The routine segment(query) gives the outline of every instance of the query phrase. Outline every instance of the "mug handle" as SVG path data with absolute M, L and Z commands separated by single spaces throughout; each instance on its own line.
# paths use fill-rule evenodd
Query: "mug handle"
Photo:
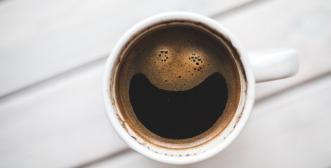
M 274 49 L 272 50 L 265 50 L 254 52 L 249 52 L 248 56 L 253 68 L 253 72 L 255 76 L 255 79 L 256 83 L 269 81 L 273 80 L 286 78 L 294 75 L 298 72 L 299 66 L 298 60 L 297 53 L 294 49 Z

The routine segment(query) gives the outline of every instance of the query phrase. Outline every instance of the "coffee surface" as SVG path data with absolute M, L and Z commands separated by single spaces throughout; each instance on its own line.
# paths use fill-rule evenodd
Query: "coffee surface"
M 232 119 L 239 101 L 240 89 L 240 78 L 233 54 L 224 41 L 209 30 L 195 24 L 178 22 L 178 23 L 158 25 L 141 33 L 130 42 L 122 54 L 122 58 L 118 67 L 115 80 L 115 89 L 117 102 L 123 117 L 126 123 L 135 134 L 146 140 L 157 144 L 161 146 L 165 143 L 180 143 L 197 142 L 201 143 L 220 133 Z
M 214 73 L 194 88 L 184 91 L 169 91 L 161 89 L 155 86 L 142 74 L 137 74 L 132 77 L 130 84 L 130 91 L 129 89 L 130 100 L 134 111 L 139 121 L 148 129 L 159 136 L 172 139 L 177 139 L 190 138 L 200 134 L 211 127 L 221 115 L 226 105 L 228 94 L 226 83 L 224 78 L 218 73 Z

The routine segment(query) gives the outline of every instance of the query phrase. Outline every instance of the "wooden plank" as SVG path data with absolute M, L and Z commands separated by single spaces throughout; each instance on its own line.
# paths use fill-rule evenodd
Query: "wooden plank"
M 72 77 L 54 82 L 53 85 L 37 90 L 32 94 L 22 96 L 9 102 L 0 104 L 0 167 L 65 167 L 74 166 L 83 162 L 87 162 L 119 151 L 127 147 L 117 136 L 110 125 L 107 118 L 104 107 L 101 87 L 102 73 L 103 69 L 101 65 L 79 73 Z
M 88 0 L 84 1 L 68 0 L 50 0 L 46 1 L 38 0 L 32 0 L 22 1 L 19 0 L 0 4 L 0 53 L 1 57 L 0 66 L 0 79 L 1 83 L 0 92 L 0 96 L 4 95 L 37 82 L 54 75 L 104 56 L 104 54 L 109 52 L 114 44 L 124 32 L 134 24 L 144 18 L 160 12 L 175 10 L 182 10 L 195 12 L 208 15 L 229 9 L 248 1 L 253 0 L 212 0 L 207 3 L 202 0 L 195 1 L 183 0 L 169 0 L 160 2 L 150 0 L 140 1 L 120 0 L 122 1 Z
M 117 168 L 126 168 L 134 166 L 134 167 L 149 168 L 169 168 L 192 167 L 190 166 L 182 166 L 166 164 L 163 164 L 159 162 L 149 159 L 144 156 L 134 152 L 130 152 L 122 156 L 113 158 L 109 160 L 92 165 L 86 167 L 89 168 L 110 168 L 108 167 Z
M 297 85 L 314 77 L 322 74 L 331 72 L 331 57 L 329 56 L 331 52 L 331 24 L 330 20 L 331 16 L 331 1 L 324 0 L 312 1 L 306 0 L 302 1 L 297 0 L 293 1 L 277 1 L 266 3 L 257 7 L 253 10 L 249 9 L 240 11 L 233 13 L 227 17 L 220 17 L 217 19 L 229 29 L 237 36 L 244 46 L 251 50 L 267 49 L 281 47 L 292 47 L 298 50 L 299 55 L 300 67 L 298 75 L 293 78 L 270 82 L 257 85 L 257 95 L 259 99 L 276 93 L 289 87 Z
M 319 167 L 331 167 L 331 162 L 330 158 L 331 154 L 331 116 L 329 106 L 331 102 L 330 98 L 331 92 L 331 74 L 325 78 L 305 84 L 287 92 L 276 96 L 256 105 L 247 125 L 243 131 L 235 141 L 221 153 L 210 159 L 196 164 L 192 164 L 188 166 L 193 168 L 206 167 L 204 168 L 219 167 L 229 167 L 233 168 L 252 167 L 298 167 L 302 168 Z M 90 166 L 96 168 L 110 167 L 114 168 L 123 167 L 142 167 L 147 168 L 162 167 L 173 167 L 173 166 L 156 162 L 149 159 L 139 154 L 133 152 L 111 160 L 109 160 Z

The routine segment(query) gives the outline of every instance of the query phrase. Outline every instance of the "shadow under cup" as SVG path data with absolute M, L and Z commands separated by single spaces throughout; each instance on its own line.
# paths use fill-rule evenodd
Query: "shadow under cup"
M 190 21 L 174 20 L 153 25 L 138 33 L 129 40 L 121 52 L 119 61 L 113 75 L 113 85 L 111 89 L 118 111 L 118 116 L 128 134 L 140 143 L 149 148 L 153 148 L 169 150 L 185 150 L 199 147 L 207 144 L 220 135 L 235 119 L 234 117 L 238 110 L 239 105 L 243 100 L 243 91 L 246 87 L 246 81 L 242 65 L 240 61 L 238 52 L 228 39 L 214 30 L 203 24 Z

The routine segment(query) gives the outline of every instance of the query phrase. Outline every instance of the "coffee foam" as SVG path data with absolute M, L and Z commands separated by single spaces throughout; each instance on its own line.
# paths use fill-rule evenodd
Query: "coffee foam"
M 134 58 L 131 67 L 135 63 L 135 69 L 132 69 L 134 74 L 138 73 L 142 73 L 149 79 L 152 84 L 161 89 L 173 91 L 182 91 L 190 89 L 198 85 L 211 74 L 215 72 L 223 73 L 227 67 L 219 67 L 221 64 L 221 59 L 226 57 L 226 52 L 218 47 L 208 39 L 209 37 L 195 29 L 184 27 L 178 27 L 171 29 L 159 30 L 163 32 L 153 32 L 144 38 L 141 43 L 135 46 L 136 52 L 131 53 Z M 224 64 L 229 63 L 225 58 Z

